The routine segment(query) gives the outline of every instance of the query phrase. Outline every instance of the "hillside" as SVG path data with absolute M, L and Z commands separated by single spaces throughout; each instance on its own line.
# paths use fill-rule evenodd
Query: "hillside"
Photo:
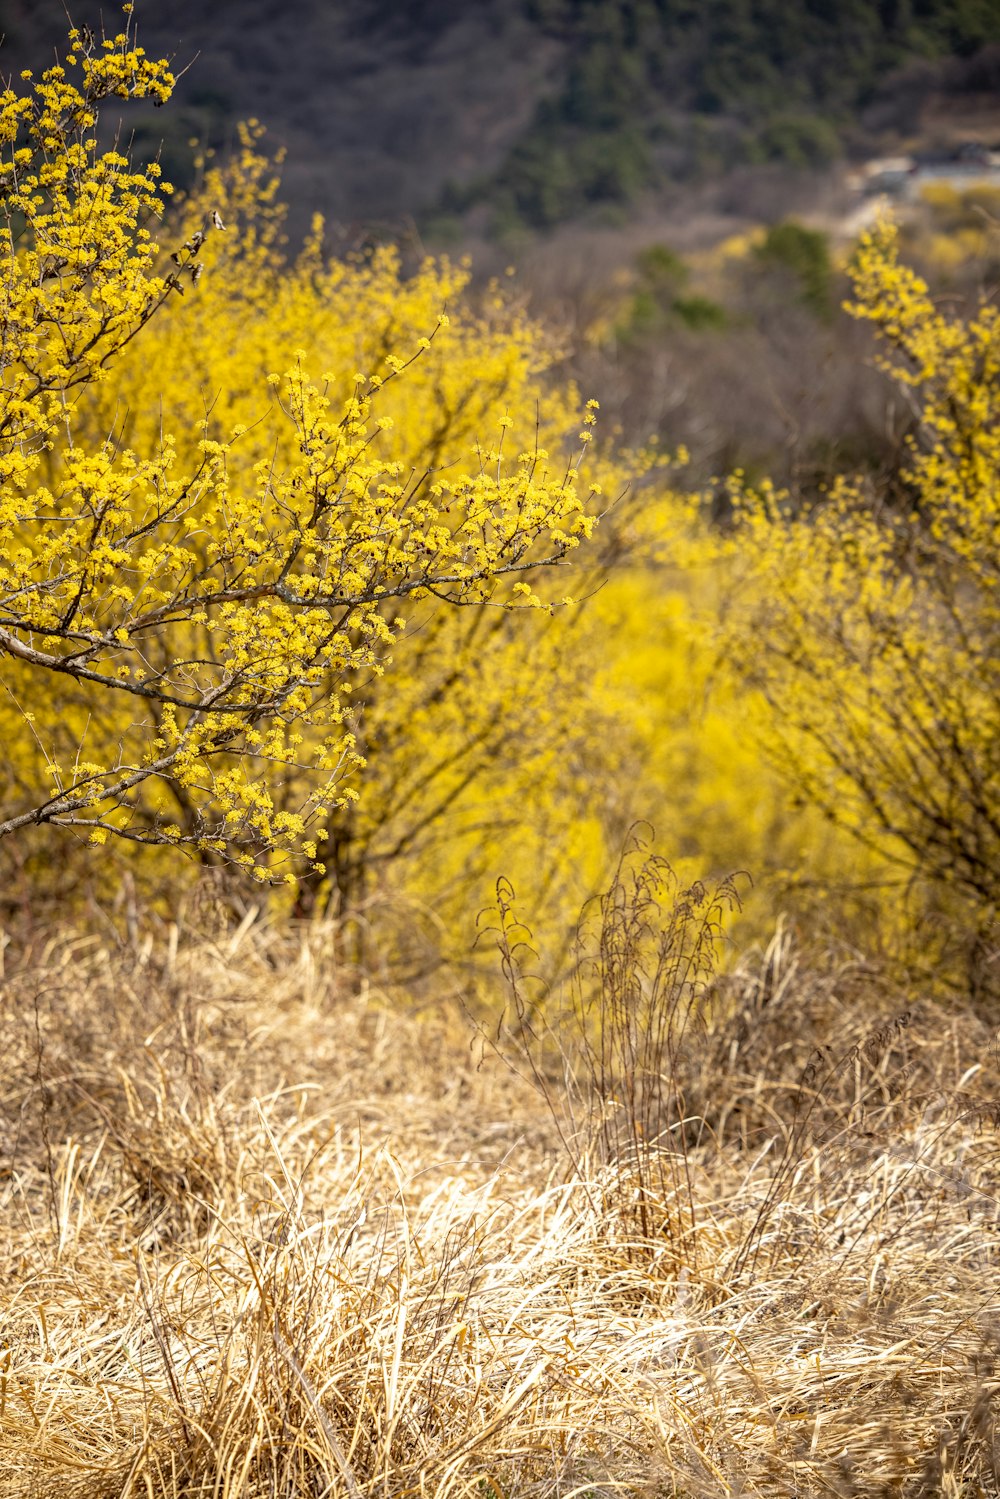
M 403 217 L 434 201 L 451 175 L 470 176 L 497 165 L 528 122 L 559 54 L 559 44 L 542 40 L 516 0 L 489 0 L 473 8 L 455 4 L 394 5 L 366 0 L 290 0 L 222 0 L 210 8 L 189 0 L 166 6 L 147 0 L 136 7 L 142 43 L 148 52 L 171 57 L 182 78 L 169 116 L 149 112 L 140 119 L 137 134 L 150 145 L 161 139 L 168 173 L 181 182 L 190 174 L 190 137 L 197 136 L 219 149 L 227 146 L 237 121 L 255 116 L 267 125 L 271 142 L 286 149 L 285 192 L 303 218 L 307 210 L 320 209 L 337 221 Z M 66 29 L 60 0 L 6 0 L 0 9 L 9 71 L 39 62 Z M 87 0 L 73 7 L 74 19 L 98 27 L 101 7 Z
M 132 123 L 141 146 L 161 150 L 170 175 L 182 183 L 189 177 L 193 136 L 224 149 L 238 120 L 257 116 L 287 153 L 286 192 L 302 223 L 313 208 L 342 223 L 419 218 L 422 229 L 461 235 L 470 229 L 544 228 L 596 211 L 618 210 L 640 198 L 667 201 L 696 184 L 773 165 L 812 172 L 843 156 L 894 147 L 928 130 L 945 134 L 950 111 L 995 101 L 998 64 L 989 44 L 1000 43 L 1000 2 L 956 0 L 857 0 L 831 9 L 809 3 L 661 0 L 486 0 L 471 8 L 449 0 L 398 5 L 384 0 L 224 0 L 210 8 L 185 0 L 170 5 L 144 0 L 136 9 L 146 50 L 172 57 L 183 75 L 169 120 L 150 112 Z M 61 0 L 2 0 L 0 15 L 7 71 L 41 64 L 66 26 Z M 91 0 L 80 0 L 71 10 L 77 24 L 112 25 L 110 11 Z

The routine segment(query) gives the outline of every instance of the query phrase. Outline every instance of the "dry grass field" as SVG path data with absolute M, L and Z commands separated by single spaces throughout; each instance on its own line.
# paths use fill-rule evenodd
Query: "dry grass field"
M 7 943 L 1 1016 L 0 1493 L 6 1498 L 400 1496 L 525 1499 L 529 1496 L 994 1495 L 1000 1487 L 997 1060 L 992 1031 L 972 1015 L 903 997 L 851 956 L 801 952 L 789 930 L 711 979 L 690 903 L 661 910 L 639 880 L 606 913 L 586 979 L 533 1010 L 507 950 L 509 1023 L 473 1022 L 457 1004 L 411 1012 L 340 969 L 334 927 L 222 929 L 207 917 L 135 942 L 58 933 Z

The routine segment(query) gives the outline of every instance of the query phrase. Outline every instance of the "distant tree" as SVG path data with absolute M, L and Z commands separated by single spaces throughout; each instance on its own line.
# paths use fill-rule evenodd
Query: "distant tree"
M 760 266 L 777 270 L 791 276 L 797 284 L 800 300 L 819 318 L 829 321 L 834 309 L 833 298 L 834 272 L 827 235 L 789 220 L 769 228 L 762 242 L 755 252 L 755 259 Z

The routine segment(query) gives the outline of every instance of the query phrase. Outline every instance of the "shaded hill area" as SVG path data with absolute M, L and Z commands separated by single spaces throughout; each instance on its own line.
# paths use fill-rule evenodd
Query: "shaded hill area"
M 168 174 L 181 183 L 190 173 L 192 137 L 224 150 L 239 119 L 257 116 L 287 153 L 286 192 L 301 219 L 314 208 L 341 222 L 417 219 L 433 233 L 549 227 L 584 215 L 624 213 L 636 198 L 662 198 L 732 173 L 774 165 L 813 171 L 842 156 L 896 146 L 920 134 L 929 100 L 987 98 L 1000 92 L 1000 0 L 849 0 L 833 8 L 806 0 L 488 0 L 469 7 L 454 0 L 285 0 L 221 0 L 210 8 L 191 0 L 146 0 L 136 8 L 142 45 L 173 58 L 180 77 L 176 108 L 134 121 L 138 144 L 162 151 Z M 43 64 L 67 26 L 62 0 L 1 0 L 5 72 Z M 114 12 L 92 0 L 78 0 L 71 8 L 76 23 L 116 29 Z
M 192 136 L 224 150 L 239 120 L 255 116 L 267 125 L 271 142 L 286 149 L 285 191 L 300 213 L 318 207 L 336 220 L 399 218 L 436 200 L 450 174 L 472 175 L 497 164 L 530 120 L 534 104 L 546 87 L 546 66 L 557 62 L 558 43 L 545 42 L 514 0 L 489 0 L 476 8 L 442 2 L 400 6 L 363 0 L 288 0 L 222 0 L 211 8 L 192 0 L 167 5 L 147 2 L 136 7 L 141 44 L 147 51 L 171 57 L 181 77 L 172 109 L 137 119 L 137 138 L 151 147 L 161 139 L 167 173 L 182 183 L 190 172 Z M 6 72 L 41 63 L 67 28 L 61 0 L 5 0 L 0 10 L 5 37 Z M 99 29 L 102 10 L 109 30 L 117 24 L 107 7 L 81 0 L 71 8 L 75 22 Z
M 590 202 L 625 200 L 644 188 L 716 178 L 736 167 L 778 163 L 807 170 L 827 165 L 845 151 L 866 152 L 875 137 L 891 138 L 918 129 L 923 97 L 933 85 L 979 86 L 962 71 L 940 66 L 945 59 L 970 58 L 1000 39 L 1000 5 L 988 0 L 984 4 L 848 0 L 833 6 L 806 0 L 531 0 L 529 7 L 542 35 L 559 37 L 565 46 L 566 70 L 556 91 L 540 104 L 529 130 L 519 139 L 497 178 L 484 186 L 501 211 L 543 228 L 579 212 Z

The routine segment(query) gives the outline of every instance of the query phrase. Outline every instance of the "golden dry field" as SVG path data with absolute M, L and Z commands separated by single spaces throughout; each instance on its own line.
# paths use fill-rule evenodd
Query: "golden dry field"
M 695 995 L 671 958 L 651 985 L 644 957 L 688 951 L 688 917 L 646 909 L 617 908 L 598 937 L 606 978 L 619 986 L 588 1019 L 605 1046 L 599 1066 L 570 1015 L 555 1036 L 513 1006 L 495 1047 L 496 1015 L 475 1023 L 447 1004 L 412 1013 L 341 974 L 334 927 L 213 929 L 211 919 L 157 931 L 141 943 L 59 932 L 7 950 L 3 1008 L 1 1493 L 11 1496 L 443 1496 L 990 1495 L 997 1491 L 997 1062 L 994 1034 L 970 1012 L 901 999 L 870 966 L 846 954 L 802 952 L 788 929 Z M 620 1019 L 639 1010 L 652 997 L 661 1053 L 631 1053 Z M 655 1088 L 627 1065 L 669 1067 Z M 657 1107 L 666 1133 L 655 1141 L 641 1133 Z

